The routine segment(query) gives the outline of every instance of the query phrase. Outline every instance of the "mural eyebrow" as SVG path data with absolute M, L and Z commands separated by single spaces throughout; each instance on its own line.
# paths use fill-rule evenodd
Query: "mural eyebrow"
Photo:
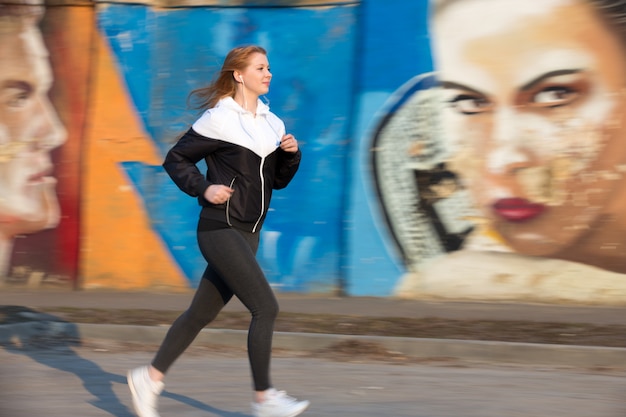
M 452 82 L 448 81 L 442 81 L 438 84 L 442 87 L 446 89 L 451 89 L 464 90 L 478 95 L 485 96 L 486 96 L 486 94 L 478 90 L 459 83 Z
M 559 70 L 553 71 L 543 74 L 527 83 L 523 85 L 520 89 L 522 91 L 526 91 L 531 89 L 545 80 L 549 78 L 557 76 L 575 74 L 579 73 L 583 71 L 582 69 L 565 69 L 563 70 Z
M 33 89 L 32 85 L 26 82 L 22 81 L 13 80 L 9 80 L 2 83 L 2 88 L 5 89 L 19 89 L 24 91 L 28 93 L 31 93 Z

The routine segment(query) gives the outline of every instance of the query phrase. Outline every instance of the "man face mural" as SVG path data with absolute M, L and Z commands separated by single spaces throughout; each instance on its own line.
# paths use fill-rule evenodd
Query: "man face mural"
M 9 239 L 18 234 L 30 233 L 56 226 L 60 217 L 57 197 L 55 190 L 56 181 L 52 176 L 51 150 L 65 142 L 66 134 L 47 96 L 52 80 L 47 51 L 37 25 L 43 11 L 40 6 L 24 5 L 14 6 L 0 6 L 0 104 L 0 239 Z
M 456 152 L 448 167 L 460 173 L 478 208 L 503 241 L 515 251 L 523 254 L 553 257 L 587 263 L 625 273 L 626 188 L 623 181 L 626 168 L 626 126 L 624 116 L 626 109 L 626 55 L 623 40 L 589 0 L 458 0 L 454 1 L 436 1 L 433 22 L 436 65 L 447 103 L 444 124 L 451 146 Z

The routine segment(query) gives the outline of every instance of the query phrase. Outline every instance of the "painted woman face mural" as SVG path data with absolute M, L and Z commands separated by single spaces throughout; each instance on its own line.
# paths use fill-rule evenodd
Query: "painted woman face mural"
M 47 51 L 37 25 L 43 11 L 42 7 L 25 3 L 21 5 L 0 6 L 0 103 L 0 240 L 4 242 L 11 240 L 15 235 L 29 233 L 56 226 L 60 217 L 55 187 L 56 181 L 52 176 L 52 165 L 50 152 L 65 141 L 65 132 L 47 96 L 52 80 Z M 4 273 L 6 261 L 6 249 L 0 261 L 0 274 Z
M 606 17 L 600 15 L 590 0 L 444 0 L 435 2 L 432 21 L 435 64 L 444 95 L 443 128 L 452 156 L 447 163 L 448 169 L 459 174 L 479 212 L 501 240 L 515 252 L 581 262 L 620 272 L 626 271 L 626 45 Z

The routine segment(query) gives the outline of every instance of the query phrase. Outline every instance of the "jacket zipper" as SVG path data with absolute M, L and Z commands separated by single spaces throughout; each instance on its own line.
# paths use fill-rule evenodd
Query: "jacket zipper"
M 232 227 L 229 214 L 230 203 L 230 199 L 229 197 L 226 203 L 226 216 L 227 224 Z M 235 181 L 237 177 L 235 176 L 231 181 L 229 186 L 232 190 Z
M 259 165 L 259 173 L 261 185 L 261 208 L 259 216 L 253 228 L 252 232 L 255 233 L 257 229 L 258 225 L 261 220 L 263 213 L 265 209 L 264 204 L 265 206 L 265 187 L 264 182 L 265 184 L 263 173 L 263 169 L 265 160 L 265 156 L 261 158 L 261 162 Z

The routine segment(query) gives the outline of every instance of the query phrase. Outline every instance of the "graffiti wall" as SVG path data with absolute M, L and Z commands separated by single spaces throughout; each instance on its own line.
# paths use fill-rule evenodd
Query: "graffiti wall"
M 371 173 L 378 209 L 401 265 L 400 278 L 393 290 L 397 295 L 500 299 L 560 300 L 624 302 L 626 266 L 624 232 L 624 179 L 626 156 L 624 123 L 626 74 L 623 1 L 540 0 L 519 2 L 512 0 L 434 0 L 430 4 L 428 25 L 434 72 L 418 74 L 401 86 L 385 104 L 385 110 L 369 134 Z
M 57 0 L 42 5 L 33 0 L 5 0 L 0 6 L 1 105 L 0 118 L 0 274 L 5 285 L 57 285 L 88 289 L 187 289 L 195 287 L 206 265 L 196 246 L 197 201 L 181 192 L 160 167 L 166 152 L 200 115 L 187 105 L 189 92 L 210 82 L 230 48 L 255 43 L 267 49 L 273 75 L 271 92 L 263 98 L 298 139 L 303 153 L 302 167 L 289 187 L 275 192 L 257 256 L 272 285 L 279 291 L 337 293 L 350 295 L 599 302 L 623 302 L 626 295 L 624 188 L 621 183 L 626 171 L 626 149 L 622 145 L 626 64 L 621 2 L 608 0 L 484 0 L 243 1 L 155 2 L 136 3 Z
M 76 279 L 79 246 L 79 165 L 74 162 L 79 159 L 85 104 L 86 84 L 79 72 L 71 88 L 67 84 L 71 75 L 57 69 L 58 60 L 69 59 L 79 68 L 88 65 L 86 52 L 89 46 L 84 37 L 80 37 L 69 47 L 70 40 L 61 28 L 68 23 L 67 16 L 50 11 L 51 19 L 45 26 L 42 20 L 45 9 L 39 6 L 0 5 L 0 54 L 3 65 L 0 71 L 1 100 L 0 107 L 0 190 L 0 275 L 35 285 L 45 280 L 68 284 Z M 78 30 L 76 34 L 85 35 Z
M 25 47 L 7 54 L 16 61 L 6 79 L 18 86 L 6 91 L 9 110 L 19 115 L 24 124 L 7 133 L 7 158 L 17 160 L 6 169 L 24 173 L 5 187 L 15 204 L 7 202 L 4 282 L 37 284 L 66 283 L 82 288 L 188 288 L 196 285 L 206 265 L 197 248 L 195 232 L 199 211 L 198 201 L 180 192 L 160 167 L 165 153 L 199 115 L 186 105 L 189 92 L 210 82 L 230 48 L 244 44 L 260 44 L 268 51 L 274 76 L 271 94 L 264 98 L 274 112 L 282 117 L 289 132 L 295 132 L 306 156 L 297 176 L 288 189 L 276 192 L 264 227 L 259 259 L 275 287 L 295 291 L 332 291 L 338 281 L 344 185 L 353 82 L 358 2 L 231 2 L 232 7 L 224 7 L 213 1 L 203 2 L 202 7 L 186 8 L 120 4 L 53 4 L 38 6 L 25 2 L 0 7 L 6 16 L 3 26 L 4 45 L 29 35 Z M 15 151 L 13 143 L 25 143 Z

